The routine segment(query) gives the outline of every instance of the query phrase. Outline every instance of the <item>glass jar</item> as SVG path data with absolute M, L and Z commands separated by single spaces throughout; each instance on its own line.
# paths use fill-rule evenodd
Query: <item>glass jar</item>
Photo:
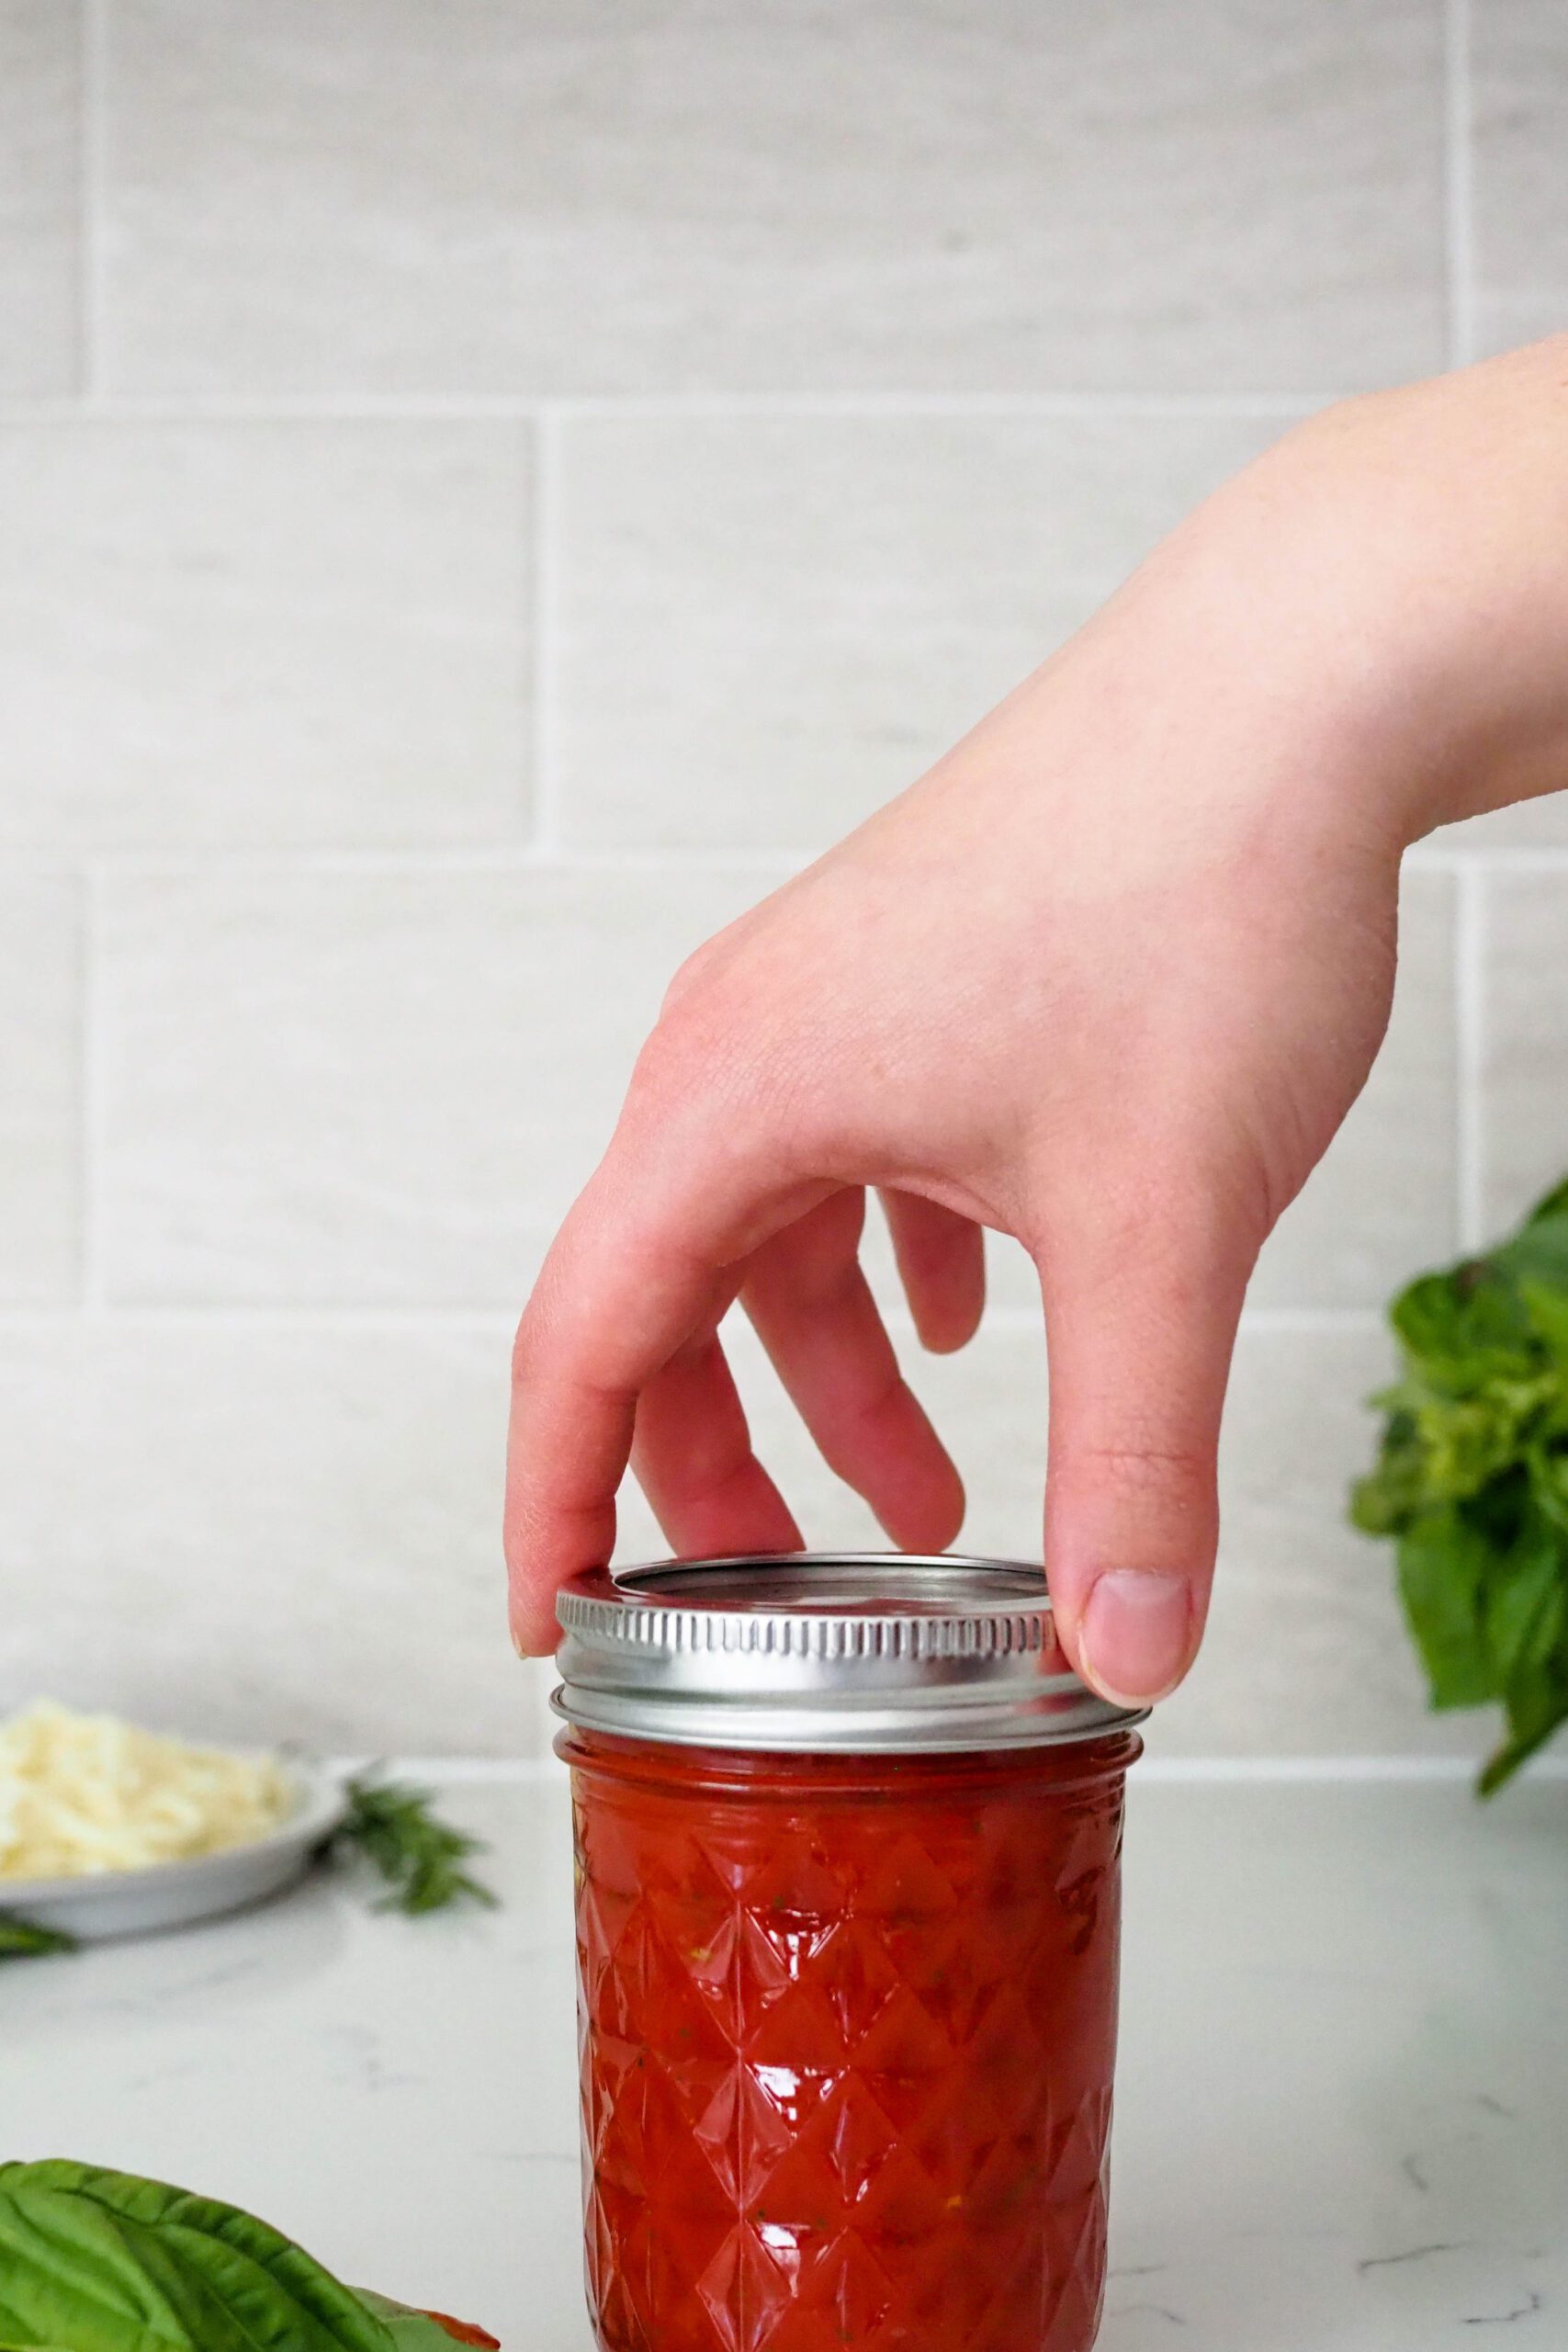
M 562 1596 L 562 1751 L 573 1772 L 588 2290 L 602 2352 L 1088 2352 L 1099 2320 L 1104 2276 L 1106 2154 L 1115 2034 L 1122 1792 L 1137 1716 L 1094 1698 L 1065 1668 L 1039 1571 L 997 1563 L 843 1555 L 673 1565 L 581 1578 Z

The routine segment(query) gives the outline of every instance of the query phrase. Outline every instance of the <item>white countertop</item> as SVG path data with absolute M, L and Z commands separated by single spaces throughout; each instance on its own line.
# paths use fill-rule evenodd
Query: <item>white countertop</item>
M 1510 2346 L 1568 2346 L 1568 1783 L 1525 1786 L 1482 1813 L 1461 1783 L 1211 1783 L 1148 1775 L 1134 1785 L 1107 2352 L 1473 2352 L 1504 2327 Z M 259 2209 L 348 2278 L 488 2324 L 513 2352 L 591 2352 L 580 2287 L 569 1855 L 563 1785 L 551 1780 L 452 1786 L 449 1808 L 494 1841 L 491 1874 L 506 1897 L 503 1911 L 412 1923 L 376 1915 L 340 1884 L 321 1881 L 257 1914 L 159 1939 L 0 1969 L 0 2156 L 66 2154 L 150 2173 Z

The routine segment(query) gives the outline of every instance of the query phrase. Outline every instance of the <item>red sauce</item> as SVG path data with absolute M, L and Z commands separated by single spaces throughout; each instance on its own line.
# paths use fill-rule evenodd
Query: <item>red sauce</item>
M 1122 1772 L 1138 1747 L 1133 1737 L 977 1756 L 860 1757 L 751 1755 L 659 1746 L 573 1732 L 560 1745 L 574 1768 L 588 2283 L 603 2352 L 1088 2352 L 1100 2314 L 1104 2270 L 1106 2164 L 1115 2032 Z

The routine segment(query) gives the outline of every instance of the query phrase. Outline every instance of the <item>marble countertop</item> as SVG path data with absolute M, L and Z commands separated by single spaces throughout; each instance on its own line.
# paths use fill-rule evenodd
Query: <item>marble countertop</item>
M 1123 2028 L 1114 2163 L 1112 2271 L 1101 2352 L 1472 2352 L 1500 2333 L 1519 2347 L 1568 2344 L 1568 1782 L 1526 1785 L 1482 1814 L 1459 1782 L 1213 1781 L 1149 1772 L 1135 1782 L 1131 1810 Z M 350 2278 L 487 2324 L 513 2352 L 592 2352 L 580 2290 L 569 1846 L 563 1784 L 549 1779 L 455 1781 L 448 1806 L 491 1839 L 502 1911 L 412 1923 L 376 1914 L 342 1883 L 321 1880 L 257 1913 L 182 1934 L 0 1971 L 0 2155 L 70 2154 L 169 2177 L 262 2211 Z

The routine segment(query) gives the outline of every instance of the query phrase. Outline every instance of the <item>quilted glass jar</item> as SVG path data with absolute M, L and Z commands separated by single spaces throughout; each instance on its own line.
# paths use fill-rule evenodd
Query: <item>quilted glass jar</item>
M 588 2289 L 602 2352 L 1087 2352 L 1098 2325 L 1104 2276 L 1106 2156 L 1115 2034 L 1122 1792 L 1136 1719 L 1097 1700 L 1068 1674 L 1055 1645 L 1040 1572 L 994 1563 L 817 1555 L 780 1562 L 687 1564 L 580 1580 L 563 1599 L 563 1751 L 573 1770 Z

